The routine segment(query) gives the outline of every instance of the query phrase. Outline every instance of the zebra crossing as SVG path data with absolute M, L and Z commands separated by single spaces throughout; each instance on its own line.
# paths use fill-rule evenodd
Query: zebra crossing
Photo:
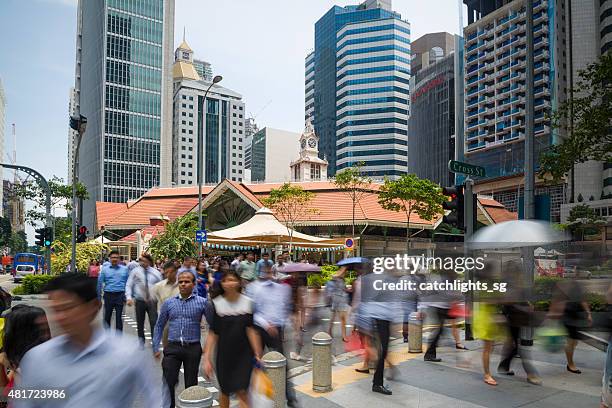
M 214 386 L 214 384 L 202 376 L 198 376 L 198 385 L 204 387 L 210 392 L 213 397 L 213 407 L 219 406 L 218 400 L 219 396 L 219 392 L 218 388 Z M 132 328 L 136 333 L 137 329 L 137 325 L 136 320 L 124 312 L 122 315 L 122 319 L 124 323 L 124 328 L 126 325 Z M 145 327 L 144 331 L 146 343 L 152 346 L 152 335 L 149 329 L 147 331 L 148 319 L 145 323 Z M 184 370 L 181 366 L 180 371 L 182 375 L 184 372 Z M 177 388 L 177 397 L 180 393 L 180 390 Z M 162 351 L 164 347 L 160 347 L 160 351 Z

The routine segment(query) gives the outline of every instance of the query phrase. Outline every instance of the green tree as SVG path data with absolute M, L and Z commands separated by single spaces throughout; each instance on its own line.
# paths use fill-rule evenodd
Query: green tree
M 13 185 L 13 189 L 12 193 L 16 196 L 23 199 L 32 201 L 34 205 L 32 209 L 27 210 L 25 214 L 26 221 L 33 226 L 41 222 L 45 222 L 45 207 L 46 193 L 35 180 L 30 180 L 19 184 Z M 64 180 L 54 175 L 48 182 L 51 192 L 51 211 L 62 209 L 69 213 L 72 211 L 72 185 L 65 184 Z M 77 198 L 84 200 L 88 199 L 89 197 L 86 187 L 81 183 L 77 183 Z
M 26 252 L 28 249 L 27 237 L 24 231 L 12 232 L 9 244 L 9 246 L 11 249 L 12 253 Z
M 88 241 L 90 242 L 78 243 L 76 249 L 76 267 L 78 271 L 83 272 L 87 271 L 89 264 L 92 260 L 100 260 L 104 252 L 109 250 L 109 247 L 105 244 L 98 243 L 93 241 Z M 53 250 L 51 258 L 52 272 L 56 274 L 64 272 L 71 261 L 71 247 L 70 243 L 67 244 L 60 241 L 55 241 L 52 245 Z
M 412 214 L 417 214 L 421 218 L 428 221 L 433 220 L 436 216 L 444 214 L 442 205 L 446 199 L 441 190 L 440 186 L 427 179 L 421 179 L 413 174 L 406 174 L 395 180 L 386 179 L 378 194 L 378 202 L 385 209 L 398 212 L 404 212 L 406 217 L 406 228 L 407 248 L 410 249 L 410 218 Z
M 72 226 L 71 221 L 71 217 L 55 217 L 54 236 L 54 242 L 61 242 L 67 245 L 71 245 Z
M 355 237 L 355 213 L 356 207 L 364 196 L 372 193 L 370 188 L 372 181 L 370 178 L 362 174 L 363 161 L 356 164 L 337 173 L 333 183 L 347 195 L 348 195 L 352 202 L 352 237 Z
M 5 247 L 10 246 L 10 242 L 12 234 L 12 229 L 9 218 L 4 217 L 0 217 L 0 247 Z
M 572 170 L 575 164 L 591 160 L 608 161 L 612 160 L 612 135 L 610 119 L 612 115 L 612 53 L 600 57 L 598 61 L 589 65 L 579 72 L 579 79 L 576 85 L 571 91 L 571 97 L 566 101 L 560 104 L 556 112 L 552 116 L 552 126 L 562 131 L 567 135 L 560 144 L 555 145 L 540 156 L 540 177 L 552 177 L 556 182 Z
M 164 232 L 151 239 L 149 243 L 149 252 L 157 259 L 182 259 L 186 256 L 194 256 L 197 252 L 197 246 L 194 239 L 198 224 L 197 213 L 189 213 L 172 221 L 166 224 Z
M 600 229 L 600 225 L 605 224 L 604 218 L 596 214 L 594 210 L 588 204 L 580 204 L 571 208 L 566 224 L 563 225 L 565 229 L 569 230 L 575 237 L 584 240 L 584 236 L 597 233 Z
M 314 197 L 314 193 L 303 190 L 301 186 L 289 183 L 285 183 L 280 188 L 271 190 L 269 196 L 261 201 L 264 205 L 274 211 L 275 215 L 284 223 L 287 228 L 290 239 L 289 246 L 289 251 L 291 254 L 292 246 L 293 232 L 298 221 L 306 219 L 310 215 L 318 213 L 318 209 L 309 207 Z

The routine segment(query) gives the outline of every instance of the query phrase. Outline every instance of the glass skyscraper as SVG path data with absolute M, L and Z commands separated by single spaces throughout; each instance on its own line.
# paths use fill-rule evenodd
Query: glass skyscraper
M 96 201 L 124 202 L 138 198 L 153 186 L 169 185 L 171 181 L 172 128 L 171 73 L 174 15 L 174 0 L 80 0 L 78 10 L 76 81 L 78 111 L 88 119 L 87 129 L 82 141 L 79 159 L 79 178 L 87 187 L 90 198 L 82 207 L 84 224 L 92 224 Z
M 358 5 L 342 7 L 335 6 L 315 23 L 315 52 L 306 56 L 306 118 L 313 120 L 316 134 L 320 137 L 319 155 L 329 161 L 328 175 L 332 176 L 339 170 L 358 162 L 365 162 L 364 171 L 372 176 L 398 176 L 406 172 L 406 152 L 409 78 L 410 74 L 410 25 L 397 13 L 392 11 L 390 0 L 368 0 Z

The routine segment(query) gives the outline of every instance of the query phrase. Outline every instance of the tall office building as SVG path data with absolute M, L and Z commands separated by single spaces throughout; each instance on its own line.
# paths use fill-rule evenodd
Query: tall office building
M 268 127 L 265 127 L 252 136 L 250 179 L 251 182 L 287 182 L 291 181 L 290 163 L 292 159 L 298 155 L 300 146 L 300 134 Z
M 137 198 L 154 186 L 170 186 L 172 165 L 172 78 L 171 74 L 174 18 L 174 0 L 80 0 L 78 7 L 76 72 L 75 86 L 80 114 L 88 118 L 87 130 L 80 147 L 79 164 L 79 178 L 87 187 L 90 199 L 85 202 L 82 209 L 84 224 L 92 226 L 96 201 L 123 202 Z
M 454 175 L 448 170 L 448 161 L 455 158 L 455 100 L 454 96 L 455 76 L 455 59 L 458 55 L 454 53 L 455 38 L 452 34 L 442 32 L 427 34 L 411 43 L 412 63 L 410 86 L 411 94 L 408 140 L 408 172 L 416 174 L 419 178 L 426 178 L 443 186 L 454 185 Z
M 600 45 L 601 54 L 608 54 L 612 53 L 612 0 L 600 0 L 600 16 L 599 20 L 600 34 Z M 603 163 L 602 185 L 603 183 L 603 196 L 607 199 L 612 199 L 612 162 Z
M 328 174 L 332 177 L 337 171 L 359 162 L 365 162 L 364 172 L 373 177 L 391 176 L 396 177 L 406 172 L 407 121 L 409 104 L 408 97 L 410 70 L 410 24 L 392 9 L 391 0 L 367 0 L 359 5 L 342 7 L 334 6 L 315 23 L 315 49 L 306 58 L 306 101 L 305 119 L 312 118 L 316 134 L 320 137 L 319 157 L 327 159 L 329 163 Z
M 245 107 L 240 94 L 217 84 L 213 85 L 205 99 L 205 94 L 212 82 L 201 79 L 193 63 L 193 51 L 184 40 L 176 50 L 173 69 L 174 97 L 172 182 L 180 186 L 197 184 L 197 141 L 201 134 L 203 143 L 203 182 L 208 184 L 219 183 L 225 178 L 237 181 L 243 181 L 244 167 Z
M 468 7 L 468 26 L 464 28 L 465 98 L 465 131 L 463 143 L 465 161 L 486 168 L 487 178 L 476 181 L 475 191 L 490 194 L 507 208 L 513 211 L 519 210 L 522 194 L 524 163 L 525 111 L 526 86 L 534 86 L 535 155 L 536 163 L 541 153 L 552 144 L 557 143 L 562 135 L 551 129 L 548 113 L 564 100 L 566 88 L 565 9 L 565 0 L 537 0 L 533 1 L 534 43 L 534 84 L 525 84 L 526 38 L 526 2 L 518 0 L 462 0 Z M 536 179 L 536 195 L 541 195 L 543 205 L 550 205 L 549 213 L 552 220 L 558 220 L 560 206 L 564 199 L 563 185 L 547 186 Z
M 193 64 L 196 71 L 202 80 L 209 82 L 212 82 L 213 78 L 213 72 L 211 63 L 202 60 L 194 59 Z
M 4 144 L 5 136 L 4 134 L 6 126 L 5 122 L 5 118 L 6 98 L 1 78 L 0 79 L 0 157 L 3 162 L 4 160 Z M 3 179 L 3 168 L 0 166 L 0 197 L 3 197 L 3 193 L 4 183 L 1 182 Z M 3 207 L 5 206 L 0 206 L 0 217 L 4 216 Z

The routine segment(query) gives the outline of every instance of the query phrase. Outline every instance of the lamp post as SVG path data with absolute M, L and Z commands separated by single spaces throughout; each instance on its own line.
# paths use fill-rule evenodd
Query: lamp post
M 219 75 L 216 75 L 210 85 L 205 92 L 203 100 L 202 113 L 202 119 L 204 122 L 202 127 L 203 131 L 198 133 L 197 144 L 197 159 L 198 197 L 198 229 L 203 230 L 204 228 L 202 206 L 202 197 L 203 175 L 203 167 L 202 169 L 203 161 L 203 134 L 206 127 L 206 99 L 209 92 L 213 85 L 220 82 L 223 78 Z M 199 255 L 202 256 L 202 243 L 199 243 Z
M 72 248 L 70 270 L 70 272 L 76 272 L 76 221 L 77 213 L 76 209 L 77 201 L 77 186 L 79 149 L 82 137 L 86 130 L 87 118 L 82 115 L 70 117 L 70 127 L 74 130 L 78 132 L 76 139 L 76 144 L 73 153 L 72 186 L 72 212 L 71 210 L 72 225 L 71 244 Z

